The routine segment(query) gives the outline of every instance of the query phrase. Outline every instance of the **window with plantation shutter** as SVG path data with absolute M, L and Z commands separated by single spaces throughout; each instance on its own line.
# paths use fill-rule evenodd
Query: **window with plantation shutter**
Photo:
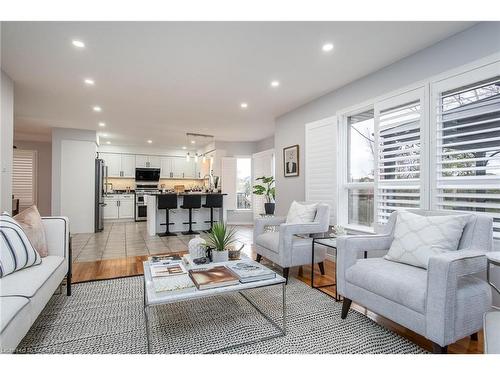
M 425 126 L 425 118 L 423 101 L 424 95 L 424 88 L 408 92 L 375 104 L 377 164 L 376 173 L 376 207 L 377 223 L 384 224 L 392 212 L 397 209 L 404 209 L 419 208 L 423 206 L 422 191 L 422 185 L 425 180 L 422 175 L 426 172 L 424 167 L 425 153 L 423 137 Z
M 435 160 L 436 164 L 433 203 L 434 208 L 441 209 L 478 212 L 491 216 L 493 220 L 494 237 L 500 240 L 500 74 L 500 65 L 496 63 L 437 83 L 433 90 L 436 124 L 435 129 L 436 135 Z
M 37 158 L 37 152 L 33 150 L 21 150 L 15 149 L 13 156 L 13 165 L 12 188 L 14 198 L 19 199 L 20 208 L 26 208 L 36 203 L 36 180 Z

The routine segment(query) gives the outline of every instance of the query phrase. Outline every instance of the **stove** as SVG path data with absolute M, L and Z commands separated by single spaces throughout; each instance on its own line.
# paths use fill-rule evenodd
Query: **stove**
M 147 206 L 145 201 L 144 196 L 149 193 L 158 191 L 158 187 L 157 182 L 153 182 L 147 183 L 136 184 L 135 195 L 135 221 L 147 221 Z

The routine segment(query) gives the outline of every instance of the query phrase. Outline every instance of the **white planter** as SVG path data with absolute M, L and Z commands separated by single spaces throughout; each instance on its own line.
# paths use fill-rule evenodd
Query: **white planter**
M 212 261 L 215 263 L 224 262 L 228 261 L 228 250 L 220 251 L 212 250 Z

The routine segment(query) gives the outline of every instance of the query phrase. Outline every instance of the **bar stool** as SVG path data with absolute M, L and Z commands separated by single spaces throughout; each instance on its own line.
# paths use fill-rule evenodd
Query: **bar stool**
M 205 223 L 210 223 L 210 229 L 206 232 L 211 232 L 212 230 L 214 221 L 213 216 L 214 212 L 214 208 L 222 208 L 223 202 L 223 198 L 222 194 L 210 194 L 206 195 L 206 200 L 204 205 L 202 206 L 205 208 L 210 208 L 210 219 L 209 221 L 205 221 Z
M 175 236 L 177 234 L 170 232 L 169 226 L 175 223 L 170 223 L 169 216 L 169 209 L 177 209 L 177 194 L 162 194 L 157 196 L 158 201 L 157 202 L 157 209 L 166 209 L 166 222 L 159 225 L 166 225 L 166 232 L 157 234 L 161 237 L 166 236 Z
M 200 234 L 197 232 L 192 230 L 192 224 L 193 224 L 197 223 L 192 220 L 192 210 L 201 208 L 201 195 L 199 194 L 187 194 L 183 196 L 183 203 L 181 206 L 181 208 L 190 210 L 189 211 L 189 221 L 187 222 L 182 223 L 185 224 L 189 224 L 189 229 L 187 232 L 183 232 L 183 234 L 187 235 L 192 234 Z

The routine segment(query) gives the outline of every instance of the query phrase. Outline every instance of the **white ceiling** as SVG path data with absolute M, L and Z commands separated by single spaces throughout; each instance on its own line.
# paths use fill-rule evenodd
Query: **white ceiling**
M 368 74 L 471 26 L 471 22 L 2 22 L 2 68 L 15 82 L 15 124 L 17 132 L 47 134 L 49 127 L 61 127 L 102 130 L 96 125 L 100 120 L 107 123 L 105 131 L 113 144 L 144 145 L 149 138 L 157 145 L 178 147 L 186 143 L 185 132 L 212 134 L 219 141 L 255 141 L 273 135 L 275 118 L 321 95 Z M 328 40 L 336 45 L 333 53 L 325 54 L 320 48 Z M 75 38 L 86 42 L 86 49 L 78 50 L 70 44 Z M 82 80 L 89 77 L 96 81 L 95 87 L 85 87 Z M 272 79 L 278 79 L 282 84 L 276 90 L 269 86 Z M 92 111 L 92 105 L 100 105 L 104 110 L 99 114 Z M 248 102 L 248 110 L 240 109 L 240 102 Z

